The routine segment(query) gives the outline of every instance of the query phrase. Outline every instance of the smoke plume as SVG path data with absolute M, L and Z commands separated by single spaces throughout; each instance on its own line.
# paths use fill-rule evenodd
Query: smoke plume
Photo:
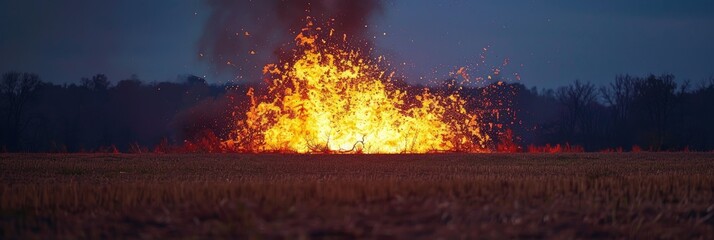
M 199 42 L 199 55 L 201 59 L 209 62 L 215 69 L 216 73 L 231 73 L 241 78 L 253 78 L 258 77 L 264 64 L 272 62 L 291 41 L 298 31 L 305 26 L 305 19 L 309 16 L 313 18 L 317 24 L 331 22 L 331 26 L 335 31 L 348 35 L 350 39 L 369 44 L 367 24 L 370 16 L 381 9 L 381 0 L 205 0 L 210 10 L 210 14 Z

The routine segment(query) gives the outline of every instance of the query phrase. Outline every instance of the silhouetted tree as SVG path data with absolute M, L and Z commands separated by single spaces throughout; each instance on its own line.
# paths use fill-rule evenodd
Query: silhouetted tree
M 679 140 L 685 142 L 687 146 L 691 147 L 695 150 L 710 150 L 714 149 L 714 121 L 714 77 L 710 77 L 701 83 L 699 87 L 691 92 L 684 102 L 680 104 L 680 108 L 686 109 L 689 118 L 684 119 L 681 125 L 676 125 L 682 127 L 683 138 Z
M 590 83 L 582 83 L 577 79 L 574 84 L 559 88 L 556 92 L 556 97 L 563 107 L 561 118 L 562 123 L 561 128 L 567 139 L 577 140 L 581 140 L 582 137 L 592 133 L 592 106 L 596 103 L 597 95 L 595 86 Z
M 29 73 L 9 72 L 4 74 L 0 83 L 0 93 L 3 99 L 2 103 L 2 112 L 4 116 L 3 133 L 4 137 L 4 141 L 7 146 L 8 150 L 15 151 L 20 150 L 20 142 L 22 134 L 25 130 L 28 124 L 29 119 L 26 115 L 27 105 L 36 96 L 36 91 L 41 82 L 38 75 Z
M 614 141 L 615 145 L 621 147 L 624 145 L 632 145 L 632 130 L 631 113 L 635 96 L 635 85 L 638 80 L 637 78 L 627 75 L 620 75 L 616 77 L 614 82 L 600 88 L 601 94 L 606 103 L 611 110 L 611 117 L 612 129 L 607 133 L 609 141 Z
M 82 86 L 90 90 L 95 91 L 105 91 L 110 87 L 111 83 L 106 75 L 102 74 L 97 74 L 91 78 L 91 80 L 88 78 L 82 78 L 81 80 Z
M 670 136 L 668 131 L 671 125 L 670 121 L 672 112 L 675 105 L 676 97 L 675 91 L 678 83 L 674 83 L 674 75 L 663 75 L 658 77 L 654 75 L 651 75 L 646 78 L 635 82 L 635 103 L 639 113 L 638 124 L 642 124 L 643 130 L 640 134 L 644 139 L 646 144 L 654 150 L 662 150 Z

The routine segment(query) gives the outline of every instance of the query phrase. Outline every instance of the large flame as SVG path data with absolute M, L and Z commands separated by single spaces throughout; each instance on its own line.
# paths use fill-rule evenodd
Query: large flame
M 240 151 L 255 152 L 289 152 L 306 153 L 317 152 L 340 153 L 419 153 L 452 151 L 475 152 L 485 151 L 485 143 L 489 138 L 480 132 L 478 116 L 467 111 L 464 107 L 466 101 L 456 92 L 446 96 L 435 94 L 426 89 L 411 93 L 394 85 L 393 73 L 386 73 L 380 66 L 383 61 L 381 56 L 373 61 L 363 55 L 358 49 L 348 47 L 346 35 L 337 36 L 332 29 L 328 32 L 309 23 L 295 38 L 296 44 L 292 58 L 263 68 L 269 83 L 268 95 L 258 96 L 253 89 L 249 90 L 251 105 L 244 118 L 238 122 L 238 127 L 229 143 Z

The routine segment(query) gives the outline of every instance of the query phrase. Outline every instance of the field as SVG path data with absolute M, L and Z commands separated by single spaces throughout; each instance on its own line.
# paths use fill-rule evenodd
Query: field
M 229 154 L 186 155 L 72 154 L 0 154 L 0 238 L 168 238 L 199 236 L 215 238 L 438 238 L 703 238 L 714 239 L 714 153 L 582 153 L 578 154 L 446 154 L 424 155 L 251 155 Z

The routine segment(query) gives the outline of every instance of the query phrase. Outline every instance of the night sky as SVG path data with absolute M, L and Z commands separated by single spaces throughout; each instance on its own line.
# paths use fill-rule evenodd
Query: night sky
M 368 27 L 373 34 L 377 52 L 399 66 L 397 70 L 411 82 L 424 82 L 448 77 L 449 72 L 463 66 L 473 69 L 475 75 L 487 75 L 490 66 L 501 66 L 506 58 L 510 62 L 504 69 L 506 79 L 514 80 L 517 72 L 521 77 L 521 82 L 529 86 L 555 87 L 569 83 L 576 79 L 601 84 L 609 82 L 618 74 L 673 73 L 681 80 L 699 81 L 714 74 L 714 1 L 700 0 L 667 1 L 659 0 L 607 0 L 591 2 L 559 0 L 545 1 L 428 1 L 401 0 L 385 2 L 381 10 L 374 14 Z M 200 59 L 198 45 L 209 11 L 202 0 L 166 1 L 125 0 L 121 1 L 100 1 L 0 0 L 0 71 L 16 70 L 38 73 L 45 82 L 70 83 L 97 73 L 106 73 L 112 81 L 128 78 L 132 73 L 147 81 L 174 81 L 178 75 L 189 74 L 204 76 L 211 82 L 248 81 L 244 78 L 237 80 L 233 72 L 217 72 L 208 59 Z M 476 67 L 481 55 L 486 56 L 486 66 Z M 259 59 L 255 65 L 263 65 Z

